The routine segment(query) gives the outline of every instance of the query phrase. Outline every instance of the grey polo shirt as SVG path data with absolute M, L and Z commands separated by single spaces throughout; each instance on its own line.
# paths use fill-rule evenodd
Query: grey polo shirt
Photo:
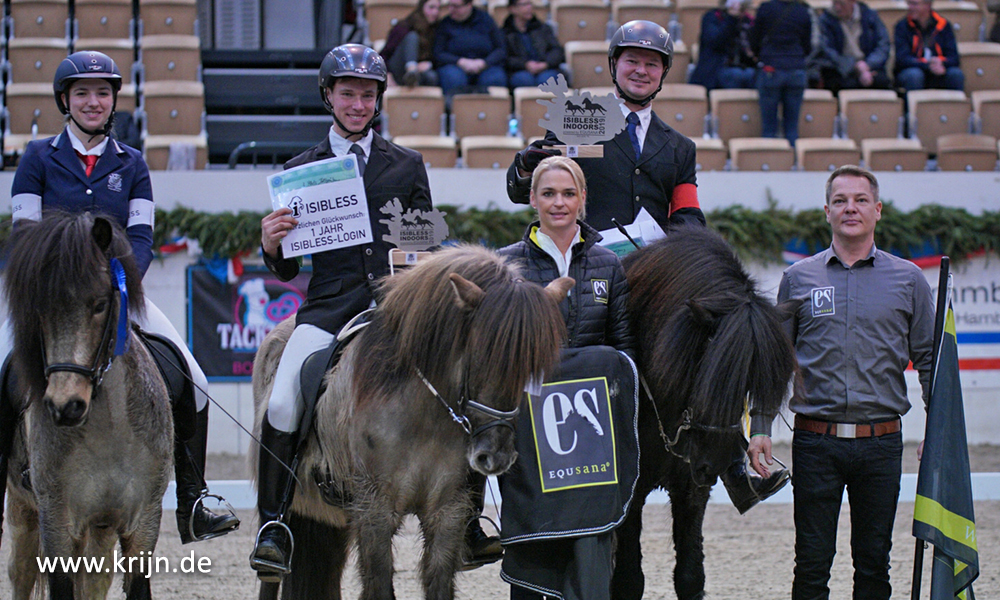
M 919 373 L 925 404 L 929 395 L 935 307 L 930 288 L 920 269 L 910 262 L 876 249 L 874 245 L 868 256 L 849 267 L 842 263 L 831 248 L 788 267 L 783 274 L 778 294 L 778 303 L 791 299 L 804 299 L 790 326 L 804 385 L 798 386 L 790 402 L 791 411 L 812 419 L 846 423 L 865 423 L 896 418 L 910 409 L 903 372 L 911 361 Z M 771 418 L 754 416 L 751 433 L 770 433 Z

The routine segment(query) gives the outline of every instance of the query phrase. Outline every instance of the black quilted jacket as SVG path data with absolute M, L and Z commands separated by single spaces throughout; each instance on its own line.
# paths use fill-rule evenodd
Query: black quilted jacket
M 583 241 L 574 245 L 568 275 L 577 282 L 560 306 L 569 334 L 569 347 L 581 347 L 593 345 L 606 345 L 625 352 L 634 358 L 633 343 L 627 316 L 628 286 L 622 265 L 615 253 L 597 244 L 602 238 L 598 231 L 579 221 Z M 531 232 L 539 226 L 537 221 L 529 226 L 522 241 L 501 249 L 500 254 L 519 261 L 525 266 L 525 278 L 544 286 L 560 276 L 555 261 L 531 239 Z

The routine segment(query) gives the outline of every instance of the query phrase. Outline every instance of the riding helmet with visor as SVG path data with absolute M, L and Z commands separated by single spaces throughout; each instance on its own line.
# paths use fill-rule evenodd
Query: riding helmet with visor
M 323 103 L 331 113 L 337 123 L 344 131 L 350 131 L 335 115 L 326 93 L 327 89 L 332 88 L 337 78 L 350 77 L 377 81 L 377 94 L 375 110 L 372 118 L 360 132 L 350 132 L 357 134 L 366 135 L 375 119 L 379 117 L 381 98 L 387 86 L 387 70 L 385 62 L 375 50 L 361 44 L 350 43 L 335 47 L 325 56 L 321 64 L 319 74 L 319 90 Z
M 113 100 L 111 114 L 101 130 L 89 130 L 83 127 L 70 115 L 70 117 L 82 131 L 92 136 L 107 135 L 112 129 L 118 93 L 122 86 L 122 77 L 119 69 L 113 60 L 105 54 L 97 51 L 80 51 L 67 56 L 57 67 L 53 83 L 53 90 L 56 104 L 62 115 L 69 115 L 69 109 L 63 99 L 73 82 L 82 79 L 102 79 L 108 82 L 112 89 Z
M 641 106 L 646 106 L 656 95 L 662 87 L 663 81 L 672 64 L 673 40 L 665 28 L 653 22 L 644 20 L 633 20 L 622 25 L 614 34 L 609 45 L 608 54 L 609 65 L 613 81 L 620 97 Z M 634 98 L 628 95 L 618 84 L 616 74 L 616 67 L 618 58 L 625 48 L 637 48 L 657 52 L 662 56 L 663 64 L 663 70 L 658 87 L 652 94 L 644 98 Z

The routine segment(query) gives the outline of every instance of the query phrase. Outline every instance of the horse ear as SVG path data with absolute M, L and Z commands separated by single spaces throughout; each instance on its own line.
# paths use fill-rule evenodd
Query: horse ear
M 574 279 L 570 277 L 559 277 L 548 284 L 545 288 L 547 295 L 558 305 L 567 295 L 576 283 Z
M 450 282 L 457 296 L 457 304 L 464 310 L 471 310 L 479 306 L 485 294 L 481 288 L 474 283 L 467 280 L 456 273 L 451 273 L 449 276 Z
M 103 252 L 107 252 L 110 247 L 113 237 L 113 230 L 111 224 L 107 219 L 100 217 L 95 217 L 92 230 L 92 234 L 95 241 Z
M 698 325 L 715 330 L 716 325 L 716 318 L 711 311 L 700 303 L 694 300 L 688 300 L 686 304 L 690 311 L 693 318 Z

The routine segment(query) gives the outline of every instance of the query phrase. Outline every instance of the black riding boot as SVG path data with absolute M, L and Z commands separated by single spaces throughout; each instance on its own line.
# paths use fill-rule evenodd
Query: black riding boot
M 484 565 L 493 563 L 503 558 L 503 549 L 498 536 L 488 536 L 483 530 L 479 522 L 484 508 L 484 496 L 486 481 L 486 477 L 479 473 L 470 470 L 467 482 L 470 497 L 473 507 L 473 514 L 467 526 L 465 537 L 465 548 L 463 554 L 463 563 L 461 570 L 465 571 L 474 569 Z
M 276 430 L 269 423 L 265 414 L 261 431 L 261 443 L 264 447 L 259 450 L 258 482 L 258 511 L 261 526 L 250 559 L 251 567 L 257 571 L 259 580 L 266 582 L 280 582 L 281 576 L 291 571 L 291 561 L 294 542 L 291 532 L 282 520 L 294 497 L 295 481 L 292 471 L 296 465 L 295 457 L 298 446 L 298 436 L 296 432 L 288 433 Z
M 745 513 L 758 503 L 773 495 L 785 486 L 791 478 L 789 472 L 785 468 L 773 469 L 767 478 L 762 478 L 746 466 L 746 451 L 738 447 L 733 461 L 728 468 L 720 477 L 726 489 L 733 504 L 741 515 Z
M 177 500 L 176 515 L 179 533 L 183 544 L 209 539 L 224 535 L 239 528 L 240 520 L 233 514 L 216 514 L 205 507 L 200 501 L 208 492 L 206 483 L 203 477 L 206 461 L 209 406 L 195 414 L 193 436 L 185 442 L 175 434 L 174 454 Z

